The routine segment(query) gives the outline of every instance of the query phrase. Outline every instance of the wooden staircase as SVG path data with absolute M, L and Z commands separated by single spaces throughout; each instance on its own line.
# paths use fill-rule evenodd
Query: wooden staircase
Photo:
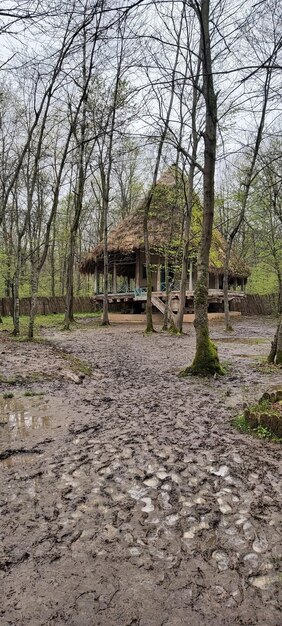
M 159 297 L 152 294 L 151 299 L 153 307 L 154 305 L 164 316 L 165 310 L 165 305 L 164 303 Z M 172 322 L 175 326 L 176 322 L 176 316 L 171 309 L 170 304 L 169 302 L 168 313 L 168 317 L 171 323 Z

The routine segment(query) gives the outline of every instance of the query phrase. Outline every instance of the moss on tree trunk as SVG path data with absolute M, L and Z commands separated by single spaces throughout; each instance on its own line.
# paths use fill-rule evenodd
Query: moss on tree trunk
M 272 342 L 270 352 L 268 358 L 268 362 L 277 365 L 282 365 L 282 316 L 281 314 L 278 324 L 274 338 Z
M 208 306 L 208 296 L 207 279 L 203 275 L 202 280 L 198 280 L 195 291 L 195 308 L 197 312 L 194 323 L 196 334 L 196 353 L 192 365 L 183 370 L 180 374 L 182 376 L 194 375 L 205 376 L 211 376 L 215 374 L 222 375 L 225 373 L 223 368 L 220 364 L 216 346 L 210 339 L 209 335 L 207 310 Z
M 282 319 L 281 317 L 280 324 L 278 329 L 277 344 L 276 359 L 275 361 L 276 365 L 282 365 Z
M 198 256 L 197 281 L 194 298 L 195 311 L 196 353 L 192 365 L 182 372 L 182 376 L 190 374 L 205 376 L 225 373 L 219 362 L 216 348 L 209 338 L 208 315 L 208 292 L 209 270 L 209 260 L 212 237 L 214 210 L 214 183 L 216 152 L 217 108 L 217 98 L 214 90 L 209 28 L 210 24 L 210 0 L 202 0 L 199 18 L 202 31 L 201 52 L 203 75 L 203 92 L 205 103 L 204 155 L 203 180 L 203 219 L 200 244 Z

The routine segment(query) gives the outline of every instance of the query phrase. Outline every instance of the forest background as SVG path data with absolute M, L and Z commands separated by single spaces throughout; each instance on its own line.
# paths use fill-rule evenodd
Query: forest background
M 139 205 L 152 185 L 158 157 L 158 175 L 174 162 L 189 177 L 193 165 L 193 190 L 202 198 L 204 104 L 203 106 L 199 45 L 201 37 L 196 11 L 200 2 L 134 2 L 27 0 L 2 3 L 0 10 L 0 281 L 0 296 L 30 296 L 32 291 L 42 295 L 65 295 L 71 289 L 74 295 L 93 294 L 93 278 L 79 273 L 80 261 L 116 223 Z M 281 4 L 279 0 L 251 1 L 211 0 L 209 12 L 213 76 L 217 101 L 218 119 L 214 224 L 228 241 L 233 233 L 237 252 L 252 268 L 246 291 L 261 294 L 282 292 L 282 222 L 281 57 Z

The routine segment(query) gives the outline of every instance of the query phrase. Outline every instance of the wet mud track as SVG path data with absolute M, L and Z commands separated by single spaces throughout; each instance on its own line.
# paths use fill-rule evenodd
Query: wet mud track
M 212 334 L 218 343 L 221 360 L 230 362 L 229 374 L 220 380 L 177 379 L 177 372 L 190 361 L 194 351 L 194 333 L 190 324 L 183 338 L 160 334 L 145 338 L 140 328 L 119 326 L 106 329 L 79 330 L 72 334 L 50 333 L 50 341 L 92 365 L 93 374 L 80 385 L 60 380 L 33 383 L 33 390 L 45 392 L 42 398 L 22 398 L 23 386 L 16 388 L 17 401 L 25 405 L 19 410 L 10 406 L 13 415 L 26 422 L 23 432 L 11 418 L 9 429 L 2 427 L 1 457 L 1 625 L 6 626 L 183 626 L 278 626 L 281 622 L 281 576 L 278 563 L 281 557 L 280 512 L 281 448 L 276 444 L 251 438 L 236 431 L 231 424 L 231 417 L 241 410 L 243 401 L 256 400 L 269 385 L 281 382 L 281 372 L 261 372 L 255 368 L 256 359 L 267 354 L 276 322 L 254 319 L 236 321 L 234 339 L 227 341 L 221 323 L 212 324 Z M 38 361 L 52 359 L 46 346 L 38 346 Z M 28 414 L 36 416 L 40 411 L 41 421 L 28 420 Z M 15 366 L 20 355 L 16 347 Z

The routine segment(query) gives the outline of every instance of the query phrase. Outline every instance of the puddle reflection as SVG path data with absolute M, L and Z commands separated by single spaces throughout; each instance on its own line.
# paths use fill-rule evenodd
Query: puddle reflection
M 12 440 L 19 438 L 25 439 L 36 430 L 42 430 L 50 427 L 50 418 L 45 413 L 46 407 L 34 402 L 29 401 L 25 403 L 17 399 L 12 399 L 0 400 L 0 420 L 2 433 L 6 435 L 9 434 L 9 438 Z

